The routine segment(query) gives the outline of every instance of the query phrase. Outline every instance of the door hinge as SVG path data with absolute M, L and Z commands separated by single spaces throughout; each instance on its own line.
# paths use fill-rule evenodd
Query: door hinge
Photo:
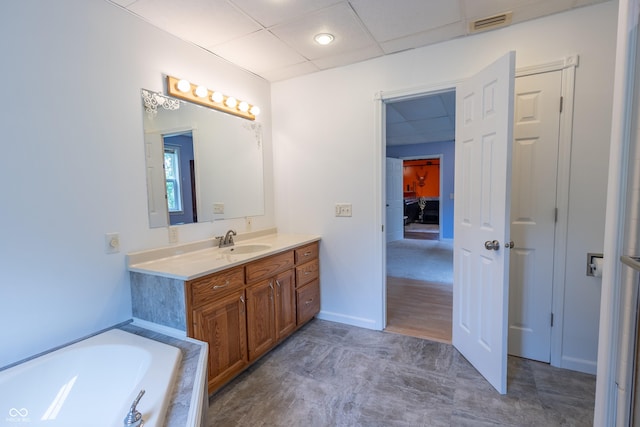
M 564 99 L 562 95 L 560 98 L 560 107 L 559 112 L 562 113 L 563 111 L 563 99 Z
M 381 230 L 384 234 L 384 225 L 382 225 Z
M 558 209 L 556 206 L 554 214 L 554 222 L 557 223 L 558 221 Z
M 550 318 L 550 326 L 553 327 L 554 325 L 554 315 L 555 314 L 551 313 Z

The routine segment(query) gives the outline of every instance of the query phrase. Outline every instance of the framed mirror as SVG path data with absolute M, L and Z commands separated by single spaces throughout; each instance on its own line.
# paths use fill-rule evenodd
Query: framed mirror
M 264 215 L 264 196 L 262 130 L 260 124 L 201 106 L 172 98 L 162 94 L 142 89 L 142 100 L 149 223 L 151 228 L 260 215 Z

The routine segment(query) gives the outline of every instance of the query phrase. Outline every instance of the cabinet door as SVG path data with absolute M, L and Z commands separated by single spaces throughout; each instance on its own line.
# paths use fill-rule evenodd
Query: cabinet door
M 274 301 L 275 291 L 273 278 L 256 283 L 246 289 L 247 303 L 247 321 L 248 343 L 249 360 L 253 361 L 276 344 L 275 305 Z
M 276 320 L 277 338 L 280 339 L 288 335 L 295 330 L 296 324 L 296 300 L 294 274 L 294 270 L 289 270 L 279 274 L 275 279 L 276 303 Z
M 209 346 L 208 367 L 209 394 L 244 369 L 248 362 L 246 343 L 247 341 L 245 315 L 246 309 L 244 295 L 244 291 L 239 291 L 203 306 L 193 311 L 194 338 L 208 342 Z

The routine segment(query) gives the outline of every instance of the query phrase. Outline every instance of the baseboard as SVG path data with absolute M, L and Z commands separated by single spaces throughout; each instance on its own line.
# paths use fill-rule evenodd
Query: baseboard
M 560 368 L 567 369 L 571 370 L 595 375 L 597 371 L 597 361 L 588 360 L 565 356 L 563 356 L 561 360 L 561 364 Z
M 321 311 L 317 316 L 318 319 L 331 321 L 369 329 L 376 330 L 382 330 L 382 327 L 377 324 L 374 320 L 370 319 L 363 318 L 345 315 L 343 314 L 324 311 Z

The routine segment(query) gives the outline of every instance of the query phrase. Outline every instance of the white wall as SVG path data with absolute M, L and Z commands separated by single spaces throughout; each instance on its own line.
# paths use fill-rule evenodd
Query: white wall
M 103 0 L 34 0 L 4 2 L 0 16 L 0 47 L 2 80 L 0 181 L 2 185 L 0 253 L 0 367 L 131 318 L 130 289 L 124 253 L 168 244 L 167 229 L 148 229 L 140 88 L 163 91 L 163 73 L 183 77 L 258 104 L 263 112 L 259 119 L 264 125 L 266 215 L 254 219 L 253 229 L 274 227 L 269 83 L 155 28 Z M 244 219 L 180 226 L 180 241 L 198 240 L 220 234 L 231 227 L 244 231 Z M 120 232 L 121 253 L 110 256 L 103 252 L 105 232 Z
M 375 144 L 376 103 L 373 96 L 380 91 L 395 91 L 437 84 L 463 78 L 482 68 L 509 50 L 517 50 L 517 67 L 546 63 L 579 53 L 581 63 L 577 69 L 571 171 L 562 354 L 562 366 L 595 373 L 597 346 L 600 280 L 586 277 L 586 252 L 602 252 L 606 191 L 617 2 L 613 1 L 475 36 L 460 39 L 336 69 L 321 72 L 274 84 L 272 90 L 276 218 L 280 230 L 318 233 L 324 236 L 321 247 L 322 317 L 377 329 L 383 328 L 381 236 L 381 195 L 377 193 L 381 154 Z M 334 218 L 333 209 L 335 202 L 352 202 L 353 218 Z

